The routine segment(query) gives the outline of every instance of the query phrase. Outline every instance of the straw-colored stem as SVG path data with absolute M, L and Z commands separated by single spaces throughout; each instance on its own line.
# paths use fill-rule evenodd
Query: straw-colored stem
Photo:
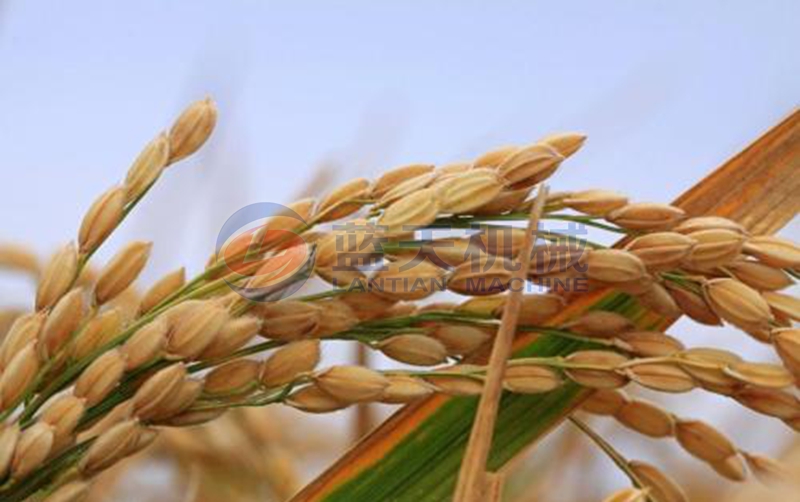
M 487 480 L 485 475 L 486 464 L 491 446 L 502 389 L 502 384 L 507 362 L 510 356 L 522 302 L 522 291 L 513 289 L 509 294 L 504 309 L 501 324 L 493 344 L 486 380 L 474 421 L 468 445 L 462 462 L 455 494 L 455 500 L 466 502 L 480 502 Z M 548 192 L 546 185 L 540 185 L 535 203 L 531 212 L 521 257 L 523 262 L 514 274 L 515 279 L 525 280 L 530 266 L 530 257 L 536 240 L 539 221 Z

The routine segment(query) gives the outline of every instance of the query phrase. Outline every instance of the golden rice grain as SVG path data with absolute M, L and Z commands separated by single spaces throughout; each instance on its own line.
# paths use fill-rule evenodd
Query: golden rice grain
M 197 357 L 202 360 L 209 360 L 228 356 L 244 346 L 258 334 L 262 327 L 262 320 L 256 317 L 248 315 L 227 320 L 213 340 Z
M 511 286 L 514 267 L 510 260 L 488 255 L 482 255 L 476 260 L 472 260 L 459 265 L 452 271 L 446 284 L 448 290 L 464 295 L 477 296 L 492 295 L 500 293 L 506 290 Z
M 563 242 L 554 242 L 541 245 L 537 245 L 534 250 L 530 265 L 530 275 L 534 276 L 538 276 L 571 270 L 578 266 L 582 266 L 589 251 L 586 247 L 575 244 Z
M 656 282 L 652 282 L 647 287 L 645 291 L 638 294 L 637 299 L 642 305 L 659 314 L 665 317 L 673 319 L 680 317 L 683 312 L 673 297 L 663 284 Z
M 71 436 L 77 427 L 86 410 L 86 400 L 70 394 L 64 394 L 56 399 L 45 408 L 39 419 L 41 422 L 52 425 L 54 450 L 58 450 Z
M 392 300 L 398 300 L 413 301 L 425 298 L 443 289 L 443 277 L 447 274 L 445 270 L 426 260 L 417 263 L 411 262 L 394 262 L 387 265 L 373 275 L 372 282 L 378 286 L 372 290 L 379 296 Z
M 390 308 L 396 304 L 396 300 L 383 297 L 370 291 L 365 292 L 355 292 L 348 294 L 339 295 L 339 299 L 345 303 L 353 310 L 360 320 L 368 320 L 384 316 Z
M 320 308 L 320 320 L 316 329 L 311 335 L 315 337 L 324 337 L 333 335 L 353 328 L 359 321 L 358 317 L 350 306 L 346 303 L 338 299 L 331 299 L 316 303 Z
M 459 376 L 458 373 L 466 373 L 474 368 L 467 365 L 461 365 L 448 368 L 448 372 L 453 375 L 439 375 L 428 377 L 426 380 L 435 387 L 438 391 L 451 396 L 473 396 L 480 395 L 483 390 L 483 377 L 478 375 L 463 376 Z
M 717 326 L 722 324 L 720 317 L 715 313 L 704 297 L 682 287 L 668 283 L 664 284 L 669 293 L 683 313 L 690 317 L 692 320 L 705 325 Z
M 161 174 L 168 163 L 170 158 L 170 150 L 169 139 L 166 134 L 160 134 L 147 145 L 141 152 L 130 167 L 128 171 L 124 182 L 125 192 L 125 202 L 129 203 L 141 197 L 153 184 Z
M 695 241 L 694 245 L 683 260 L 683 264 L 689 268 L 697 270 L 708 270 L 731 263 L 739 257 L 745 240 L 744 236 L 734 231 L 723 229 L 709 229 L 690 233 L 686 236 Z
M 437 170 L 438 174 L 443 175 L 462 173 L 472 168 L 474 166 L 469 162 L 455 162 L 447 164 L 440 166 Z
M 788 274 L 782 270 L 756 261 L 748 260 L 738 260 L 727 265 L 727 269 L 731 271 L 738 280 L 757 290 L 766 291 L 777 291 L 791 286 L 794 282 Z
M 0 425 L 0 476 L 5 477 L 9 471 L 19 439 L 20 431 L 19 425 L 15 423 L 11 424 L 4 424 Z
M 795 321 L 800 321 L 800 299 L 790 295 L 771 291 L 763 292 L 762 296 L 773 311 L 779 315 L 784 316 Z
M 313 371 L 320 359 L 320 342 L 316 340 L 303 340 L 301 341 L 293 342 L 277 350 L 264 361 L 260 376 L 261 383 L 267 387 L 276 387 L 287 384 L 295 379 L 299 375 Z
M 695 387 L 694 379 L 687 373 L 679 367 L 671 364 L 653 363 L 639 364 L 630 367 L 625 370 L 625 374 L 633 381 L 643 386 L 657 391 L 675 393 L 687 392 L 691 390 Z
M 180 289 L 185 283 L 185 268 L 182 267 L 164 276 L 151 286 L 142 297 L 139 307 L 140 313 L 147 313 L 171 295 Z
M 471 236 L 472 239 L 478 238 L 480 245 L 478 249 L 483 252 L 505 258 L 515 258 L 523 248 L 527 232 L 527 230 L 519 228 L 506 228 L 498 229 L 487 226 L 482 226 L 479 232 Z M 475 248 L 470 248 L 469 252 L 475 252 Z
M 764 263 L 777 268 L 795 268 L 800 267 L 800 248 L 796 243 L 784 238 L 773 236 L 757 236 L 749 239 L 744 246 L 744 251 Z
M 389 384 L 387 378 L 378 372 L 359 366 L 334 366 L 315 376 L 316 384 L 323 390 L 338 400 L 347 403 L 352 403 L 370 401 L 378 399 Z
M 354 201 L 366 199 L 369 195 L 370 181 L 364 178 L 357 178 L 346 183 L 336 188 L 326 197 L 321 201 L 317 209 L 317 218 L 322 222 L 334 221 L 350 215 L 356 212 L 362 207 L 363 203 Z
M 645 502 L 647 499 L 647 491 L 634 488 L 625 488 L 627 489 L 620 490 L 610 495 L 603 500 L 603 502 Z
M 27 313 L 25 309 L 11 307 L 13 308 L 0 308 L 0 340 L 6 335 L 13 324 L 17 319 Z
M 664 333 L 653 331 L 631 331 L 618 335 L 631 349 L 635 354 L 644 357 L 655 357 L 670 356 L 679 352 L 683 351 L 685 347 L 681 341 Z
M 113 187 L 98 198 L 89 209 L 83 219 L 80 227 L 78 237 L 79 249 L 81 253 L 87 253 L 97 248 L 119 224 L 123 216 L 125 200 L 125 190 L 121 187 Z
M 259 233 L 253 239 L 261 238 L 255 242 L 262 242 L 262 245 L 268 247 L 280 244 L 282 239 L 286 239 L 286 233 L 278 231 L 289 231 L 297 233 L 301 233 L 304 228 L 312 219 L 316 205 L 316 200 L 313 198 L 305 198 L 288 204 L 286 208 L 269 218 L 259 230 Z
M 487 204 L 496 198 L 504 188 L 503 182 L 495 173 L 473 170 L 449 179 L 435 192 L 439 202 L 439 211 L 443 213 L 454 214 L 470 213 L 474 210 Z
M 287 405 L 308 413 L 326 413 L 339 410 L 346 407 L 350 403 L 339 400 L 326 392 L 316 385 L 309 385 L 295 392 L 287 398 L 286 403 Z
M 261 330 L 261 334 L 268 338 L 287 341 L 294 340 L 307 336 L 315 330 L 319 324 L 322 312 L 320 307 L 312 303 L 290 300 L 284 300 L 279 302 L 270 302 L 260 305 L 257 310 L 264 320 Z
M 77 333 L 68 347 L 70 356 L 76 360 L 82 359 L 88 356 L 92 352 L 109 343 L 119 332 L 122 326 L 123 322 L 122 314 L 118 308 L 112 308 L 104 311 L 90 319 L 82 329 Z
M 652 497 L 658 502 L 687 502 L 688 498 L 680 487 L 676 483 L 657 468 L 649 464 L 638 461 L 630 461 L 629 466 L 644 485 L 650 488 Z
M 261 369 L 261 365 L 258 361 L 247 359 L 237 359 L 216 367 L 205 376 L 204 393 L 211 395 L 235 395 L 248 393 L 256 387 Z
M 348 267 L 338 266 L 335 265 L 331 267 L 315 267 L 314 272 L 324 281 L 338 288 L 357 291 L 365 286 L 368 281 L 366 274 L 359 270 Z
M 427 188 L 412 193 L 400 199 L 388 207 L 378 220 L 377 223 L 386 234 L 402 234 L 426 226 L 435 220 L 440 210 L 440 204 L 433 189 Z
M 645 277 L 647 273 L 644 263 L 634 254 L 626 251 L 613 249 L 590 250 L 586 256 L 587 275 L 592 279 L 609 283 L 625 283 L 638 281 Z
M 168 398 L 164 400 L 161 404 L 149 414 L 148 420 L 158 423 L 162 423 L 166 420 L 171 420 L 176 416 L 183 413 L 193 405 L 202 394 L 205 381 L 198 379 L 185 378 L 168 394 Z
M 683 221 L 674 228 L 674 231 L 683 234 L 688 234 L 699 231 L 719 229 L 733 231 L 747 236 L 747 231 L 742 225 L 737 222 L 724 217 L 714 216 L 701 216 L 689 218 Z
M 0 345 L 0 370 L 6 368 L 16 354 L 20 352 L 27 345 L 37 340 L 46 320 L 46 314 L 40 312 L 24 314 L 16 319 L 3 339 Z
M 562 296 L 554 294 L 531 294 L 522 296 L 519 317 L 519 325 L 541 325 L 560 312 L 565 306 L 566 302 Z M 493 314 L 497 317 L 501 317 L 505 303 L 505 301 L 493 310 Z
M 715 428 L 707 423 L 699 420 L 677 419 L 675 429 L 676 438 L 683 448 L 694 456 L 707 462 L 720 462 L 737 453 L 737 448 L 727 437 Z
M 76 481 L 72 481 L 61 486 L 48 495 L 42 502 L 79 502 L 83 500 L 89 495 L 90 485 L 87 481 L 78 480 Z
M 505 303 L 507 299 L 506 295 L 502 294 L 482 296 L 469 298 L 459 304 L 456 309 L 457 312 L 464 312 L 488 316 L 489 315 L 501 315 Z
M 399 317 L 406 317 L 414 315 L 419 312 L 419 308 L 412 303 L 408 302 L 401 302 L 393 304 L 384 314 L 382 318 Z
M 64 294 L 68 291 L 76 277 L 78 270 L 78 256 L 76 247 L 73 243 L 69 243 L 56 252 L 46 265 L 41 275 L 36 294 L 36 310 L 42 310 L 53 306 L 60 298 Z
M 119 349 L 126 362 L 126 370 L 129 371 L 142 366 L 154 360 L 158 357 L 162 355 L 166 346 L 169 327 L 167 320 L 163 316 L 157 318 L 134 333 Z
M 92 443 L 78 468 L 83 472 L 90 475 L 106 469 L 125 456 L 127 452 L 135 446 L 138 440 L 141 428 L 137 420 L 128 420 L 115 425 L 98 437 L 96 441 Z
M 514 211 L 525 202 L 532 189 L 525 188 L 513 190 L 504 188 L 491 200 L 485 204 L 474 209 L 471 214 L 480 215 L 494 215 L 506 213 Z
M 563 205 L 579 212 L 593 216 L 603 217 L 616 210 L 628 204 L 628 198 L 625 196 L 616 192 L 598 189 L 592 189 L 578 192 L 572 192 L 562 200 Z
M 91 363 L 81 374 L 75 383 L 74 394 L 80 398 L 84 398 L 88 407 L 96 405 L 115 388 L 123 376 L 126 365 L 125 358 L 120 350 L 115 349 L 104 353 Z
M 627 404 L 630 400 L 624 391 L 616 389 L 596 389 L 583 403 L 580 408 L 589 413 L 598 415 L 611 416 L 615 415 L 621 408 Z
M 785 420 L 789 420 L 800 417 L 800 403 L 795 396 L 787 392 L 781 390 L 751 387 L 739 390 L 734 396 L 736 400 L 745 406 L 759 413 Z
M 48 316 L 41 334 L 42 343 L 41 348 L 45 357 L 50 358 L 67 343 L 82 321 L 84 314 L 84 305 L 85 291 L 81 288 L 74 288 L 57 302 L 52 311 Z
M 593 368 L 570 367 L 565 370 L 570 379 L 583 386 L 591 388 L 604 389 L 621 387 L 628 383 L 628 378 L 624 375 L 616 372 L 616 367 L 628 361 L 627 357 L 616 352 L 597 350 L 576 351 L 568 356 L 567 360 L 571 365 L 597 367 Z
M 138 241 L 133 241 L 120 250 L 102 270 L 97 280 L 94 293 L 96 302 L 101 305 L 113 299 L 133 283 L 147 263 L 153 243 Z
M 532 187 L 552 176 L 565 158 L 552 147 L 542 143 L 537 143 L 521 149 L 508 156 L 497 168 L 498 172 L 513 189 Z
M 582 314 L 578 318 L 564 324 L 562 327 L 580 335 L 591 337 L 607 338 L 617 336 L 634 328 L 634 324 L 627 318 L 623 315 L 608 311 L 595 310 Z
M 643 262 L 648 269 L 655 270 L 667 270 L 676 268 L 683 259 L 689 254 L 696 242 L 692 237 L 675 232 L 655 232 L 636 237 L 624 249 L 634 254 Z
M 765 363 L 736 362 L 726 366 L 723 371 L 728 375 L 746 384 L 766 388 L 784 388 L 790 386 L 794 383 L 794 376 L 781 366 Z
M 512 155 L 520 150 L 520 148 L 516 146 L 504 146 L 488 152 L 477 158 L 472 165 L 473 168 L 496 168 Z
M 195 302 L 178 316 L 171 327 L 171 332 L 167 344 L 168 353 L 177 357 L 187 359 L 194 359 L 209 346 L 228 320 L 229 314 L 226 309 L 210 301 Z
M 432 385 L 421 379 L 409 376 L 399 375 L 392 375 L 387 377 L 389 382 L 380 399 L 380 402 L 388 404 L 403 404 L 415 401 L 431 395 L 435 389 Z
M 757 291 L 742 283 L 733 279 L 722 278 L 709 280 L 703 284 L 703 291 L 705 298 L 716 314 L 725 320 L 736 326 L 745 330 L 755 328 L 768 327 L 769 323 L 773 318 L 768 304 Z
M 378 343 L 377 348 L 387 356 L 398 361 L 408 364 L 419 366 L 433 366 L 445 362 L 448 354 L 448 350 L 442 342 L 434 338 L 417 334 L 400 334 L 388 338 Z
M 28 389 L 28 387 L 35 379 L 40 368 L 40 363 L 36 348 L 36 342 L 31 342 L 23 348 L 12 358 L 0 377 L 0 402 L 4 410 L 16 404 Z
M 534 394 L 548 392 L 553 390 L 561 386 L 562 380 L 556 372 L 549 368 L 541 366 L 531 365 L 510 365 L 505 371 L 503 381 L 503 387 L 511 392 L 527 394 Z
M 688 363 L 680 364 L 682 368 L 700 383 L 704 388 L 727 395 L 731 394 L 741 387 L 741 383 L 724 372 L 723 368 L 728 365 L 738 363 L 742 361 L 738 355 L 721 349 L 700 347 L 688 349 L 678 354 L 679 359 L 685 359 Z
M 737 482 L 745 481 L 747 477 L 746 465 L 739 455 L 733 455 L 719 462 L 711 462 L 709 465 L 720 475 L 729 480 Z
M 800 375 L 800 330 L 796 329 L 780 329 L 773 331 L 772 340 L 778 354 L 781 358 L 785 366 L 795 375 Z
M 464 355 L 469 354 L 477 350 L 490 340 L 491 337 L 487 331 L 477 327 L 465 325 L 459 325 L 443 324 L 436 327 L 431 336 L 443 344 L 449 355 Z
M 80 442 L 95 438 L 117 424 L 129 419 L 133 416 L 133 405 L 132 400 L 126 400 L 114 407 L 103 417 L 94 424 L 78 434 L 77 439 Z
M 586 136 L 580 133 L 568 132 L 563 133 L 558 133 L 547 135 L 538 141 L 552 147 L 561 155 L 565 157 L 569 157 L 578 151 L 582 147 L 586 140 Z
M 205 98 L 188 106 L 176 120 L 169 132 L 169 164 L 174 163 L 196 152 L 209 138 L 216 124 L 217 118 L 217 111 L 215 103 L 209 98 Z
M 435 166 L 428 164 L 412 164 L 392 169 L 386 172 L 376 181 L 371 190 L 371 195 L 373 199 L 379 199 L 384 196 L 387 192 L 405 180 L 415 178 L 419 176 L 433 172 Z
M 439 176 L 439 173 L 433 172 L 428 172 L 407 179 L 397 184 L 384 194 L 377 202 L 377 207 L 386 207 L 417 192 L 430 187 Z
M 187 374 L 184 364 L 174 364 L 160 370 L 151 376 L 138 388 L 131 401 L 131 413 L 145 421 L 159 412 L 161 407 L 168 403 L 175 391 L 179 389 Z
M 30 473 L 43 464 L 51 450 L 54 438 L 53 433 L 53 427 L 46 423 L 38 422 L 20 433 L 19 437 L 11 464 L 11 472 L 12 478 L 20 479 Z
M 668 437 L 673 435 L 675 427 L 675 420 L 671 414 L 655 404 L 642 400 L 634 399 L 624 404 L 614 415 L 617 420 L 625 426 L 642 434 L 655 438 Z
M 674 226 L 683 219 L 685 215 L 684 211 L 677 207 L 664 204 L 648 203 L 631 203 L 608 214 L 607 219 L 612 222 L 624 228 L 635 230 L 646 230 L 651 231 L 666 230 Z
M 436 263 L 440 265 L 443 263 L 447 266 L 455 267 L 475 256 L 481 252 L 480 247 L 466 238 L 442 238 L 434 241 L 428 244 L 423 244 L 418 247 L 411 247 L 392 250 L 392 255 L 398 257 L 398 261 L 406 262 L 418 256 L 422 256 L 435 257 Z

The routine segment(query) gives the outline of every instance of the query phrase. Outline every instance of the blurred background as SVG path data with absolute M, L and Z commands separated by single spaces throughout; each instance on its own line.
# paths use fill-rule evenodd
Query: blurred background
M 44 256 L 74 235 L 81 217 L 99 192 L 119 181 L 143 145 L 163 129 L 190 102 L 210 94 L 217 101 L 220 117 L 215 135 L 200 153 L 174 167 L 99 255 L 101 261 L 128 239 L 156 241 L 144 284 L 183 264 L 191 274 L 202 269 L 224 220 L 243 205 L 266 201 L 283 203 L 357 176 L 371 177 L 393 166 L 416 162 L 443 163 L 468 159 L 500 145 L 530 142 L 549 132 L 579 130 L 590 137 L 582 150 L 552 180 L 553 189 L 612 188 L 641 201 L 670 201 L 795 108 L 800 92 L 800 3 L 795 1 L 431 2 L 328 2 L 210 1 L 56 2 L 0 0 L 0 163 L 2 187 L 0 241 L 29 245 Z M 311 418 L 288 413 L 256 412 L 240 419 L 252 423 L 266 446 L 243 463 L 274 478 L 265 489 L 276 501 L 335 459 L 352 440 L 349 412 Z M 137 473 L 107 482 L 107 500 L 220 500 L 197 489 L 197 466 L 186 467 L 185 452 L 202 440 L 180 437 L 153 458 L 137 459 Z M 660 399 L 676 412 L 709 419 L 747 448 L 780 456 L 794 441 L 787 428 L 753 416 L 728 401 L 691 394 L 694 399 Z M 669 444 L 644 440 L 599 419 L 596 424 L 629 456 L 656 459 L 684 483 L 717 497 L 731 486 Z M 595 500 L 626 481 L 603 458 L 584 455 L 584 484 L 554 495 L 540 486 L 515 488 L 516 500 Z M 680 322 L 673 330 L 695 346 L 710 338 L 766 361 L 771 352 L 727 329 L 711 330 Z M 0 287 L 3 307 L 26 307 L 34 287 L 22 278 L 4 275 Z M 549 466 L 534 452 L 517 469 L 547 483 L 575 475 L 561 466 Z M 298 420 L 330 424 L 320 437 L 297 436 Z M 225 446 L 238 445 L 234 432 L 208 435 Z M 544 448 L 564 448 L 561 441 L 586 441 L 556 435 Z M 350 354 L 332 349 L 329 361 L 346 359 Z M 784 234 L 798 240 L 800 228 L 796 222 Z M 147 484 L 132 494 L 126 487 L 144 480 Z M 234 482 L 222 476 L 217 487 Z

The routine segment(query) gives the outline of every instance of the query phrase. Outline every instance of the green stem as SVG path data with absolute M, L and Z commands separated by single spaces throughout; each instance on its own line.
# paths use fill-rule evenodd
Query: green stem
M 609 443 L 582 421 L 571 415 L 568 418 L 571 422 L 597 445 L 627 476 L 635 487 L 644 490 L 647 488 L 631 468 L 629 462 Z M 651 496 L 647 495 L 647 500 L 654 502 Z
M 22 502 L 41 490 L 47 487 L 47 484 L 60 472 L 62 472 L 77 463 L 81 457 L 89 448 L 95 439 L 91 439 L 70 448 L 63 453 L 51 460 L 45 465 L 38 469 L 22 480 L 16 480 L 8 487 L 0 490 L 0 499 L 4 502 Z
M 573 222 L 579 223 L 596 228 L 616 233 L 627 235 L 635 234 L 636 233 L 617 226 L 601 223 L 597 221 L 598 218 L 582 215 L 555 214 L 551 213 L 543 215 L 543 219 Z
M 335 297 L 349 292 L 345 289 L 338 288 L 340 289 L 334 289 L 318 293 L 307 295 L 300 297 L 296 298 L 297 301 L 310 302 L 328 298 Z
M 246 347 L 227 356 L 220 358 L 199 362 L 191 365 L 186 369 L 190 373 L 194 373 L 243 357 L 255 354 L 276 348 L 285 344 L 285 342 L 274 340 L 268 341 Z
M 673 283 L 688 291 L 699 294 L 703 291 L 699 282 L 687 276 L 680 273 L 670 272 L 662 272 L 658 274 L 660 277 Z

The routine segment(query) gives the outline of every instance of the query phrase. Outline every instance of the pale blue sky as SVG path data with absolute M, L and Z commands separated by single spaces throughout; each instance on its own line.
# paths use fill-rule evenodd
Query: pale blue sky
M 227 216 L 246 203 L 265 200 L 286 202 L 318 163 L 330 159 L 341 165 L 340 178 L 377 173 L 391 165 L 419 161 L 442 162 L 466 158 L 501 144 L 530 141 L 552 130 L 575 129 L 589 134 L 588 146 L 554 180 L 555 187 L 611 186 L 642 199 L 669 200 L 796 106 L 800 97 L 799 3 L 794 1 L 642 2 L 406 2 L 396 6 L 372 2 L 155 2 L 50 2 L 10 0 L 0 10 L 0 160 L 7 189 L 0 205 L 5 218 L 1 238 L 20 238 L 44 249 L 67 239 L 95 195 L 120 178 L 137 151 L 188 102 L 210 93 L 218 99 L 221 116 L 218 133 L 203 156 L 176 168 L 125 231 L 145 233 L 155 212 L 180 199 L 182 212 L 173 216 L 194 247 L 208 242 Z M 202 199 L 195 207 L 180 196 Z

